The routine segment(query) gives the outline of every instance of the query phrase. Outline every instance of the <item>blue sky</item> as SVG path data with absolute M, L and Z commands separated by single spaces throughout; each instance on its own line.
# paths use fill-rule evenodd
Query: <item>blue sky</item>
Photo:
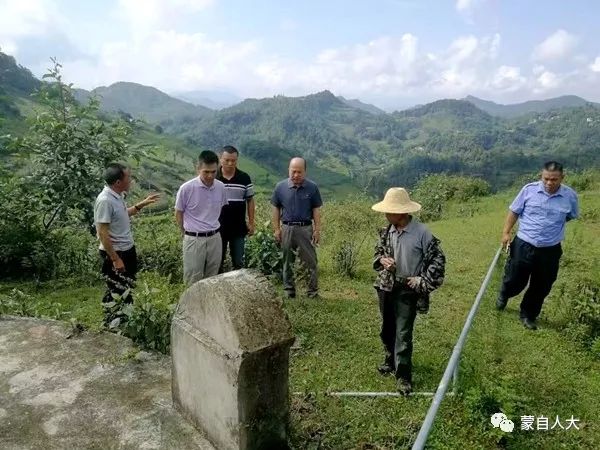
M 469 0 L 291 1 L 247 0 L 123 0 L 102 1 L 0 0 L 0 48 L 40 76 L 49 64 L 49 56 L 56 56 L 62 62 L 66 78 L 77 86 L 91 88 L 119 81 L 131 81 L 154 86 L 169 93 L 198 90 L 230 92 L 240 97 L 264 97 L 279 94 L 297 96 L 328 89 L 338 95 L 360 99 L 388 109 L 401 108 L 442 98 L 461 98 L 469 94 L 507 104 L 573 93 L 600 102 L 600 1 Z

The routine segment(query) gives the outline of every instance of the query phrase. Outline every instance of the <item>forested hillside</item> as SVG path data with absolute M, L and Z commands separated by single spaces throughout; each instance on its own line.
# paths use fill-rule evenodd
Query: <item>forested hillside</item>
M 201 149 L 216 149 L 225 144 L 236 145 L 247 159 L 260 183 L 267 189 L 279 176 L 284 176 L 289 158 L 295 155 L 305 156 L 309 160 L 310 175 L 332 192 L 346 192 L 362 188 L 377 194 L 390 185 L 413 186 L 424 174 L 439 173 L 460 174 L 485 178 L 495 190 L 507 186 L 518 176 L 537 170 L 543 160 L 560 159 L 570 171 L 600 165 L 600 109 L 594 104 L 573 96 L 517 105 L 512 110 L 524 112 L 533 107 L 546 111 L 523 114 L 509 119 L 490 114 L 477 107 L 474 96 L 463 100 L 445 99 L 403 111 L 388 114 L 356 101 L 350 101 L 326 91 L 302 97 L 277 96 L 263 99 L 249 99 L 225 109 L 213 111 L 178 100 L 153 88 L 130 83 L 118 83 L 94 90 L 102 111 L 115 111 L 138 131 L 132 135 L 132 144 L 141 148 L 159 150 L 152 157 L 163 160 L 163 164 L 151 165 L 155 178 L 165 180 L 170 190 L 182 180 L 173 176 L 175 171 L 181 173 L 181 168 L 169 167 L 167 161 L 187 163 Z M 4 67 L 0 81 L 0 134 L 24 132 L 23 117 L 30 115 L 35 105 L 29 95 L 41 85 L 26 68 L 19 67 L 12 57 L 2 54 L 1 63 Z M 85 101 L 91 94 L 75 90 L 76 97 Z M 491 102 L 478 104 L 489 109 Z M 501 109 L 510 105 L 494 105 Z

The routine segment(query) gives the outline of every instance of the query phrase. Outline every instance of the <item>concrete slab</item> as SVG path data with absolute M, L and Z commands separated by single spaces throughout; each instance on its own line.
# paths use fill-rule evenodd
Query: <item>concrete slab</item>
M 109 333 L 82 333 L 67 340 L 70 331 L 68 325 L 56 321 L 5 316 L 0 318 L 0 449 L 190 449 L 215 450 L 211 443 L 172 407 L 170 357 L 146 353 L 140 354 L 129 339 Z

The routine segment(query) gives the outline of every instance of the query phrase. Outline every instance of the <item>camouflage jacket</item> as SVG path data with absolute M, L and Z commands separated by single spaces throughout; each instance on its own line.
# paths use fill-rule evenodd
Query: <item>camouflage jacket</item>
M 422 304 L 426 304 L 428 309 L 429 297 L 430 293 L 441 286 L 444 280 L 445 272 L 445 256 L 440 247 L 440 241 L 434 236 L 424 253 L 422 266 L 420 274 L 421 280 L 420 284 L 415 290 L 421 298 Z M 377 277 L 373 287 L 390 293 L 393 289 L 395 276 L 394 272 L 384 269 L 379 260 L 383 257 L 394 257 L 394 251 L 389 235 L 392 224 L 379 230 L 379 240 L 375 248 L 375 253 L 373 263 L 373 267 L 377 272 Z

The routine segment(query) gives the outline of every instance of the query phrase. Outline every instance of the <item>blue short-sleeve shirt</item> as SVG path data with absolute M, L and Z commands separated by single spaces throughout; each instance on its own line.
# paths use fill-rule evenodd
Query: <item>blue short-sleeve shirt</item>
M 322 206 L 322 199 L 317 185 L 307 178 L 300 186 L 295 187 L 290 178 L 279 182 L 276 186 L 271 199 L 272 205 L 282 209 L 282 221 L 312 221 L 312 210 Z
M 524 186 L 510 206 L 510 210 L 519 216 L 519 227 L 517 237 L 537 247 L 546 247 L 555 245 L 561 242 L 564 238 L 565 225 L 568 220 L 576 219 L 579 215 L 578 198 L 574 190 L 567 186 L 561 185 L 556 193 L 550 194 L 546 192 L 542 182 L 538 181 Z

